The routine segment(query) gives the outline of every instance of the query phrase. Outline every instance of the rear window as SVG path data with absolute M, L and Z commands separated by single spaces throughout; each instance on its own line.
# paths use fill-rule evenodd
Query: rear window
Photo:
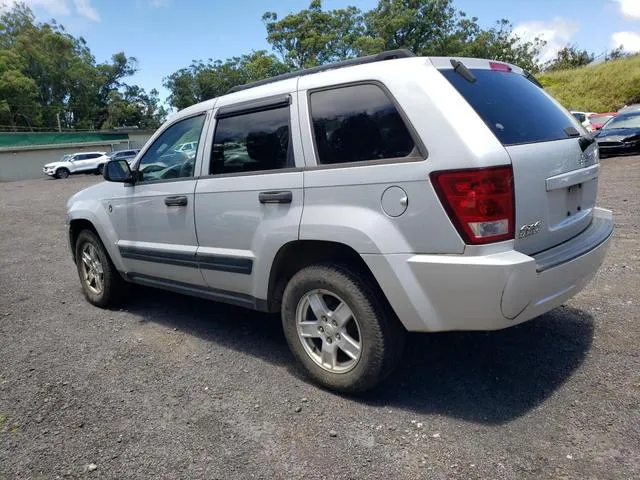
M 609 120 L 615 116 L 613 115 L 593 115 L 589 117 L 590 124 L 591 123 L 603 124 L 605 123 Z
M 521 75 L 516 73 L 479 69 L 471 70 L 477 80 L 473 82 L 468 81 L 452 69 L 446 69 L 441 72 L 474 109 L 501 142 L 505 145 L 512 145 L 550 141 L 570 138 L 565 129 L 575 127 L 569 116 L 550 99 L 546 95 L 543 90 Z

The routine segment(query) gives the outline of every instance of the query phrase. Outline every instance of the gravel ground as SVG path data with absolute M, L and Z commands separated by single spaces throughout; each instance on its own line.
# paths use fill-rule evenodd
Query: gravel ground
M 140 288 L 125 310 L 107 311 L 92 307 L 84 300 L 68 248 L 64 219 L 65 202 L 72 193 L 99 180 L 94 176 L 80 176 L 65 181 L 37 180 L 0 184 L 0 478 L 270 478 L 373 478 L 484 479 L 488 478 L 621 479 L 640 478 L 640 366 L 639 355 L 640 253 L 637 242 L 640 231 L 640 157 L 604 159 L 599 204 L 615 211 L 616 232 L 605 264 L 588 288 L 564 306 L 527 324 L 498 332 L 413 335 L 400 371 L 381 388 L 363 398 L 350 398 L 323 391 L 303 379 L 288 351 L 278 319 L 228 306 Z

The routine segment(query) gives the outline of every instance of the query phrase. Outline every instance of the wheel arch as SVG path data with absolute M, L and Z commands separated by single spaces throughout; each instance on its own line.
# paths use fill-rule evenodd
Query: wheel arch
M 296 240 L 283 245 L 278 251 L 275 256 L 270 270 L 267 299 L 268 303 L 268 310 L 272 312 L 279 312 L 285 287 L 291 278 L 301 269 L 314 264 L 323 263 L 337 263 L 345 266 L 354 271 L 363 275 L 371 287 L 375 288 L 387 304 L 386 297 L 371 270 L 355 249 L 343 243 L 317 240 Z
M 69 228 L 69 243 L 71 251 L 73 261 L 76 262 L 75 248 L 78 237 L 80 233 L 84 230 L 89 230 L 96 234 L 100 240 L 104 243 L 98 231 L 90 220 L 83 218 L 78 218 L 70 221 Z

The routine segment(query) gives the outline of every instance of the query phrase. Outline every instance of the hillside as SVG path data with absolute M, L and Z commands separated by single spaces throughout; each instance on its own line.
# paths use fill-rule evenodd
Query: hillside
M 625 104 L 640 103 L 640 55 L 634 56 L 571 70 L 565 70 L 538 74 L 537 78 L 547 90 L 567 108 L 576 110 L 597 112 L 616 111 Z

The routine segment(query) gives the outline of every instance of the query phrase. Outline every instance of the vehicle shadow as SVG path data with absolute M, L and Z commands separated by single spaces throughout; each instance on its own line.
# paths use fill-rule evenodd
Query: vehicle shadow
M 410 335 L 403 361 L 398 370 L 378 388 L 353 400 L 373 406 L 403 409 L 422 414 L 440 414 L 486 424 L 500 424 L 520 417 L 541 403 L 563 384 L 583 362 L 591 346 L 594 328 L 594 317 L 578 309 L 560 307 L 531 322 L 496 332 L 453 332 Z M 306 381 L 287 346 L 278 316 L 258 313 L 240 308 L 141 287 L 136 297 L 126 309 L 146 321 L 152 321 L 260 358 L 265 361 L 288 368 L 292 374 Z

